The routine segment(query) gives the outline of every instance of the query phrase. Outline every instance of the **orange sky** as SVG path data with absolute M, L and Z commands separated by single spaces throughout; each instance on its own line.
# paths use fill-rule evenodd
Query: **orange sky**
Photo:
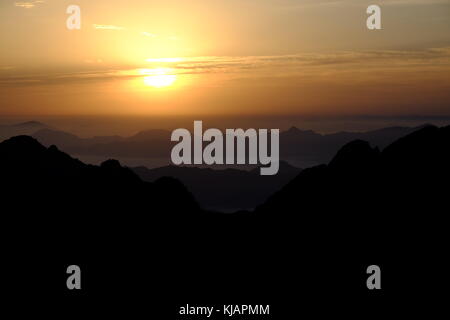
M 366 8 L 374 1 L 356 0 L 226 0 L 191 1 L 107 0 L 79 0 L 13 1 L 0 1 L 0 34 L 1 40 L 0 63 L 0 115 L 144 115 L 233 114 L 378 115 L 450 115 L 450 0 L 394 0 L 376 1 L 382 8 L 382 30 L 370 31 L 365 28 Z M 66 7 L 77 3 L 81 8 L 82 30 L 69 31 L 66 27 Z

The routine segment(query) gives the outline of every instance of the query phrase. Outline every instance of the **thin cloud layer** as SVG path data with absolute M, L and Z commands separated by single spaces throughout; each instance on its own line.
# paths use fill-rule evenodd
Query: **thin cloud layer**
M 334 75 L 353 72 L 357 75 L 372 73 L 376 75 L 381 75 L 391 72 L 450 72 L 450 47 L 424 49 L 423 50 L 411 51 L 385 50 L 361 51 L 349 51 L 333 53 L 285 55 L 275 56 L 244 56 L 240 57 L 216 56 L 176 58 L 148 59 L 146 63 L 141 66 L 122 68 L 112 67 L 105 63 L 104 70 L 89 71 L 30 76 L 0 76 L 0 86 L 17 86 L 35 84 L 59 84 L 68 82 L 101 81 L 142 77 L 142 70 L 150 70 L 164 68 L 174 75 L 229 74 L 240 78 L 267 77 L 294 77 L 303 78 L 308 77 L 332 79 Z

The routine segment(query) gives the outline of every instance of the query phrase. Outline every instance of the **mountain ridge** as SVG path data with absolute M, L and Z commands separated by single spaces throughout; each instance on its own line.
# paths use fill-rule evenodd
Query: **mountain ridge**
M 32 135 L 46 146 L 56 144 L 68 152 L 80 156 L 114 157 L 126 163 L 128 158 L 137 158 L 146 159 L 169 157 L 171 150 L 170 131 L 162 130 L 146 130 L 129 137 L 111 136 L 87 138 L 79 138 L 75 135 L 59 131 L 44 129 L 36 132 Z M 280 160 L 286 161 L 297 167 L 305 167 L 330 161 L 334 154 L 345 144 L 356 139 L 365 140 L 379 147 L 383 148 L 400 137 L 404 136 L 421 128 L 422 126 L 417 127 L 390 127 L 364 132 L 341 132 L 330 134 L 320 134 L 310 130 L 302 130 L 294 127 L 280 133 Z

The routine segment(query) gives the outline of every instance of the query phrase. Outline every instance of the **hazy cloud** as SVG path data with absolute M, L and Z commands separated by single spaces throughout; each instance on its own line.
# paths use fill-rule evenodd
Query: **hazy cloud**
M 40 0 L 35 0 L 37 1 L 20 2 L 16 2 L 13 4 L 17 7 L 25 8 L 26 9 L 30 9 L 36 6 L 36 5 L 44 3 L 46 1 Z

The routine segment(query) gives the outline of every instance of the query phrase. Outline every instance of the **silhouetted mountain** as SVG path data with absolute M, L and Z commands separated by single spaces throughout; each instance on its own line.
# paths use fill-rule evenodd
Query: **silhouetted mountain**
M 165 176 L 173 177 L 179 180 L 191 191 L 202 206 L 207 209 L 223 211 L 235 211 L 239 209 L 252 209 L 265 201 L 267 197 L 279 189 L 298 174 L 302 170 L 291 166 L 285 162 L 281 162 L 278 174 L 273 176 L 261 176 L 259 168 L 248 171 L 233 169 L 217 170 L 209 168 L 184 167 L 176 166 L 169 166 L 153 169 L 148 169 L 144 167 L 133 168 L 133 171 L 140 176 L 143 180 L 151 182 Z
M 194 199 L 182 185 L 175 180 L 161 179 L 157 180 L 153 183 L 144 182 L 129 169 L 121 167 L 117 160 L 107 160 L 100 166 L 86 165 L 80 161 L 60 151 L 54 146 L 47 148 L 43 146 L 34 139 L 27 136 L 17 136 L 0 143 L 0 174 L 2 178 L 4 188 L 3 193 L 10 200 L 20 198 L 28 199 L 32 198 L 38 203 L 44 199 L 51 197 L 51 207 L 48 203 L 46 207 L 48 214 L 59 206 L 64 207 L 70 203 L 69 211 L 78 210 L 77 219 L 89 226 L 89 221 L 95 222 L 100 216 L 106 216 L 110 219 L 118 218 L 123 220 L 123 215 L 129 212 L 130 208 L 147 207 L 145 215 L 157 215 L 162 216 L 164 212 L 181 215 L 185 212 L 201 211 Z M 91 208 L 91 216 L 85 216 L 84 206 Z M 178 198 L 176 202 L 170 200 L 174 197 Z M 37 209 L 32 206 L 31 210 Z
M 277 233 L 279 242 L 291 249 L 282 250 L 280 257 L 296 251 L 302 262 L 296 263 L 291 259 L 286 259 L 284 273 L 293 275 L 300 270 L 303 275 L 316 275 L 308 279 L 303 277 L 297 281 L 304 287 L 324 288 L 325 291 L 335 293 L 331 297 L 339 296 L 349 288 L 364 288 L 365 284 L 353 276 L 360 271 L 362 280 L 365 267 L 374 264 L 379 265 L 384 272 L 388 283 L 385 288 L 389 294 L 406 298 L 408 302 L 422 303 L 425 293 L 435 293 L 437 288 L 443 286 L 442 276 L 450 266 L 444 254 L 450 239 L 448 231 L 448 182 L 450 178 L 450 126 L 441 128 L 427 126 L 394 142 L 381 151 L 360 140 L 351 142 L 341 148 L 328 165 L 321 165 L 303 170 L 299 175 L 255 210 L 254 216 L 267 221 Z M 330 272 L 337 276 L 333 278 L 324 276 Z M 333 281 L 333 289 L 328 285 L 328 281 Z
M 287 241 L 314 241 L 314 248 L 337 259 L 355 261 L 353 255 L 372 261 L 392 261 L 402 265 L 396 253 L 411 260 L 415 256 L 427 259 L 441 260 L 442 256 L 439 252 L 442 244 L 449 240 L 446 228 L 448 216 L 446 210 L 448 188 L 445 186 L 450 177 L 450 126 L 441 128 L 428 126 L 399 139 L 385 148 L 382 152 L 363 141 L 353 141 L 341 148 L 328 165 L 321 165 L 303 170 L 299 175 L 257 209 L 254 215 L 265 216 L 270 222 L 275 220 L 284 227 L 293 226 L 289 231 L 285 229 Z M 401 285 L 406 285 L 402 279 Z
M 43 288 L 40 294 L 60 292 L 59 272 L 66 276 L 65 271 L 68 265 L 76 263 L 89 273 L 88 295 L 95 296 L 101 294 L 106 297 L 117 292 L 134 292 L 133 286 L 138 285 L 147 288 L 151 279 L 151 287 L 161 295 L 184 295 L 192 292 L 192 286 L 207 288 L 214 276 L 220 273 L 220 277 L 214 279 L 214 286 L 222 287 L 240 283 L 243 279 L 252 284 L 252 291 L 259 286 L 258 281 L 263 271 L 255 271 L 255 266 L 261 262 L 259 258 L 248 261 L 246 252 L 238 250 L 246 246 L 255 253 L 263 252 L 265 246 L 251 248 L 250 237 L 261 237 L 254 232 L 249 232 L 250 214 L 230 215 L 203 212 L 181 182 L 173 178 L 163 176 L 152 183 L 143 181 L 129 169 L 123 167 L 115 160 L 108 160 L 100 166 L 87 165 L 58 150 L 55 146 L 46 148 L 29 136 L 18 136 L 0 143 L 1 209 L 2 226 L 7 226 L 2 235 L 5 240 L 2 254 L 5 259 L 14 263 L 4 265 L 8 276 L 2 284 L 10 293 Z M 27 278 L 22 276 L 31 265 L 39 275 L 30 288 Z M 223 252 L 233 250 L 234 259 L 224 259 Z M 235 261 L 239 261 L 245 264 L 236 269 Z M 149 277 L 141 278 L 143 269 Z M 65 289 L 65 280 L 61 283 Z
M 377 194 L 377 198 L 388 188 L 395 186 L 397 194 L 413 188 L 426 188 L 431 181 L 437 181 L 439 174 L 443 179 L 448 173 L 448 167 L 450 140 L 450 127 L 439 128 L 432 126 L 427 126 L 399 139 L 385 148 L 381 153 L 377 147 L 372 148 L 368 142 L 360 140 L 355 140 L 342 147 L 328 165 L 322 165 L 307 169 L 302 172 L 285 187 L 273 196 L 256 211 L 268 211 L 273 205 L 278 209 L 289 207 L 299 200 L 298 192 L 305 193 L 305 198 L 310 200 L 306 204 L 318 197 L 330 196 L 344 198 L 346 194 L 358 195 L 362 193 L 364 198 L 371 197 Z M 375 193 L 367 192 L 374 188 L 383 188 Z M 436 173 L 437 175 L 427 177 L 427 173 Z M 338 188 L 339 184 L 346 188 Z M 315 189 L 314 186 L 321 189 Z
M 161 178 L 154 183 L 144 182 L 130 170 L 111 159 L 100 166 L 89 166 L 61 152 L 55 147 L 45 148 L 30 137 L 16 137 L 0 144 L 0 164 L 2 204 L 2 221 L 7 230 L 3 234 L 7 261 L 17 261 L 4 281 L 10 280 L 19 291 L 29 285 L 29 278 L 17 276 L 27 274 L 31 265 L 39 275 L 31 287 L 55 290 L 61 286 L 60 282 L 50 283 L 56 261 L 63 267 L 77 262 L 89 273 L 89 295 L 105 297 L 109 304 L 120 303 L 116 292 L 134 293 L 137 288 L 154 291 L 161 297 L 170 297 L 170 301 L 205 300 L 213 294 L 219 302 L 232 298 L 242 301 L 251 297 L 259 300 L 283 301 L 279 313 L 298 313 L 298 292 L 307 302 L 316 301 L 321 303 L 309 306 L 316 315 L 325 300 L 333 309 L 342 307 L 342 303 L 360 304 L 368 297 L 367 308 L 379 308 L 381 300 L 373 297 L 390 297 L 388 304 L 397 305 L 399 295 L 407 301 L 407 306 L 423 303 L 423 292 L 431 297 L 437 287 L 446 288 L 448 280 L 444 277 L 449 268 L 447 256 L 448 230 L 448 183 L 450 176 L 450 126 L 442 128 L 427 126 L 394 142 L 381 151 L 367 142 L 359 140 L 345 144 L 328 164 L 305 169 L 254 211 L 235 214 L 206 213 L 201 211 L 182 183 L 172 178 Z M 382 272 L 382 293 L 369 292 L 366 287 L 367 267 L 373 264 L 380 265 Z M 286 291 L 286 283 L 296 291 Z

